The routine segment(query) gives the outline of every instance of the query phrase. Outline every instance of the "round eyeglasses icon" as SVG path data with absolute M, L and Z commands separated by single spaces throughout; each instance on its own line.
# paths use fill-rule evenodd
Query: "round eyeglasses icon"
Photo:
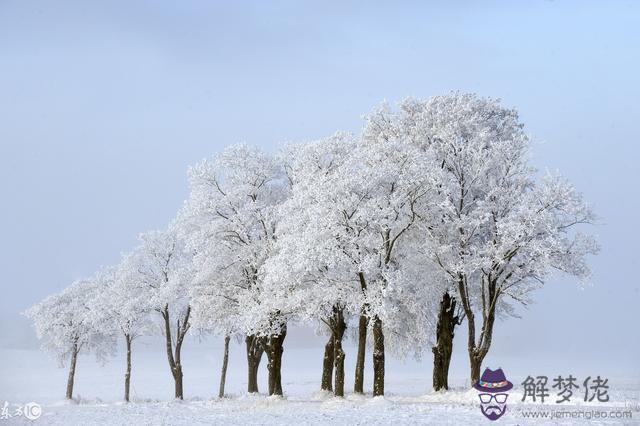
M 479 396 L 480 400 L 483 404 L 487 404 L 491 402 L 491 400 L 495 400 L 498 404 L 505 404 L 508 397 L 508 394 L 504 393 L 498 393 L 494 394 L 486 393 L 481 393 L 477 396 Z

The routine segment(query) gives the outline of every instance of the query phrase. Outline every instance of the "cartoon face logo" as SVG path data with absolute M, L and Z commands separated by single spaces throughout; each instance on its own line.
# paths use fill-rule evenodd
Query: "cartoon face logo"
M 508 396 L 506 392 L 512 388 L 513 384 L 507 380 L 504 373 L 500 367 L 494 371 L 487 368 L 483 373 L 479 381 L 473 387 L 479 391 L 479 397 L 481 405 L 481 413 L 490 420 L 496 420 L 502 416 L 506 411 L 506 404 Z

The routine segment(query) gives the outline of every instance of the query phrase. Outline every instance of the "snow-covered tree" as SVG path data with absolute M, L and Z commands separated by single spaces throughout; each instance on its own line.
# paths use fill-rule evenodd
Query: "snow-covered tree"
M 413 145 L 400 138 L 389 137 L 371 129 L 372 121 L 361 139 L 355 139 L 339 134 L 331 138 L 292 150 L 295 159 L 288 168 L 293 194 L 283 207 L 284 215 L 279 253 L 276 259 L 280 265 L 270 265 L 274 281 L 280 280 L 297 282 L 296 288 L 307 294 L 307 316 L 325 322 L 332 331 L 332 337 L 325 348 L 325 364 L 322 388 L 328 390 L 331 360 L 336 364 L 336 394 L 343 394 L 341 372 L 344 354 L 341 348 L 341 337 L 344 332 L 344 313 L 360 314 L 359 346 L 357 362 L 355 392 L 362 392 L 364 356 L 367 327 L 372 330 L 374 342 L 374 395 L 384 395 L 384 345 L 383 322 L 387 320 L 405 330 L 407 324 L 396 319 L 408 319 L 402 299 L 416 297 L 410 291 L 423 289 L 403 280 L 407 275 L 398 272 L 409 258 L 399 256 L 398 251 L 418 219 L 415 208 L 430 191 L 429 157 Z M 389 328 L 388 334 L 394 337 L 393 347 L 401 354 L 404 349 L 402 340 L 415 337 L 413 349 L 417 349 L 426 333 L 402 334 L 402 339 L 395 338 L 401 334 Z M 303 311 L 300 292 L 296 291 L 296 302 Z M 423 312 L 411 317 L 422 318 Z
M 403 103 L 401 120 L 409 138 L 420 149 L 434 151 L 439 168 L 436 201 L 429 206 L 430 221 L 424 223 L 425 245 L 421 251 L 427 260 L 440 268 L 454 286 L 468 323 L 468 347 L 471 369 L 471 382 L 475 383 L 479 377 L 481 364 L 491 345 L 495 319 L 498 312 L 511 312 L 508 300 L 526 303 L 529 292 L 542 284 L 552 271 L 559 270 L 584 279 L 589 273 L 584 257 L 598 250 L 593 238 L 575 231 L 579 224 L 594 222 L 593 212 L 573 187 L 557 177 L 536 178 L 536 172 L 528 163 L 529 139 L 524 132 L 516 111 L 502 107 L 497 100 L 480 98 L 474 94 L 454 94 L 437 97 L 425 102 L 410 100 Z M 480 334 L 476 328 L 476 313 L 481 315 Z
M 140 304 L 137 308 L 144 312 L 155 312 L 161 317 L 160 330 L 164 336 L 168 361 L 175 386 L 175 398 L 183 399 L 183 374 L 181 360 L 182 345 L 191 325 L 190 319 L 191 311 L 189 286 L 193 283 L 194 271 L 193 253 L 187 249 L 183 239 L 179 237 L 176 227 L 172 224 L 167 230 L 146 232 L 139 236 L 140 243 L 125 260 L 120 280 L 126 285 L 130 284 L 140 290 Z
M 424 312 L 411 312 L 404 310 L 413 305 L 408 302 L 423 294 L 430 294 L 428 282 L 416 286 L 414 282 L 405 280 L 409 275 L 402 273 L 413 258 L 401 254 L 402 249 L 410 240 L 410 236 L 420 221 L 420 206 L 428 201 L 434 189 L 434 180 L 432 175 L 433 161 L 429 151 L 424 151 L 393 133 L 380 131 L 376 113 L 369 117 L 352 165 L 345 172 L 352 180 L 350 192 L 359 197 L 359 207 L 348 220 L 362 230 L 354 241 L 358 246 L 361 279 L 366 282 L 366 300 L 373 336 L 374 395 L 384 395 L 384 355 L 385 351 L 383 325 L 386 321 L 391 326 L 398 323 L 405 330 L 401 323 L 411 318 L 421 322 Z M 412 333 L 404 333 L 403 338 L 394 340 L 395 349 L 401 353 L 410 347 L 416 349 L 424 344 L 427 331 L 411 324 Z M 399 337 L 397 330 L 387 326 L 388 336 Z
M 123 336 L 126 344 L 126 368 L 124 382 L 124 398 L 128 403 L 130 399 L 130 388 L 132 364 L 132 346 L 134 339 L 150 331 L 151 327 L 149 315 L 149 307 L 147 302 L 148 292 L 146 285 L 138 279 L 137 264 L 133 255 L 129 254 L 123 256 L 121 263 L 116 266 L 104 268 L 97 273 L 95 278 L 100 284 L 101 289 L 94 301 L 93 306 L 102 311 L 114 333 Z
M 61 365 L 69 358 L 69 371 L 66 392 L 66 399 L 72 399 L 77 359 L 80 352 L 93 352 L 99 361 L 104 361 L 106 357 L 113 354 L 115 349 L 115 340 L 102 310 L 96 310 L 93 301 L 102 289 L 100 281 L 93 277 L 76 281 L 59 293 L 49 296 L 39 303 L 28 309 L 24 314 L 33 321 L 34 327 L 38 338 L 42 340 L 44 349 L 54 355 Z
M 193 292 L 197 323 L 224 335 L 241 334 L 245 337 L 248 366 L 248 392 L 258 392 L 257 373 L 262 354 L 266 349 L 269 360 L 269 393 L 283 394 L 279 378 L 279 364 L 282 354 L 282 342 L 286 333 L 286 324 L 277 309 L 267 312 L 261 311 L 260 304 L 264 301 L 259 271 L 273 249 L 278 216 L 277 207 L 286 197 L 288 186 L 279 163 L 276 158 L 255 148 L 241 144 L 228 147 L 211 161 L 206 159 L 189 170 L 190 196 L 181 214 L 182 225 L 190 229 L 190 245 L 197 248 L 198 274 Z
M 434 355 L 433 370 L 433 389 L 448 389 L 448 371 L 452 352 L 454 329 L 461 321 L 460 308 L 456 306 L 456 299 L 449 294 L 456 290 L 448 276 L 422 260 L 424 251 L 422 231 L 414 225 L 409 237 L 411 244 L 405 247 L 406 258 L 403 274 L 413 273 L 414 284 L 420 282 L 430 290 L 425 297 L 411 299 L 423 305 L 423 311 L 426 315 L 423 319 L 429 318 L 429 314 L 438 313 L 430 316 L 435 325 L 436 340 L 431 348 Z M 402 140 L 418 148 L 414 155 L 423 157 L 424 168 L 418 174 L 431 173 L 432 190 L 428 197 L 423 197 L 422 202 L 416 205 L 414 209 L 417 213 L 419 227 L 429 227 L 434 222 L 443 221 L 436 210 L 431 206 L 437 206 L 446 195 L 441 185 L 437 185 L 442 166 L 434 147 L 420 132 L 416 132 L 416 122 L 421 118 L 413 112 L 411 100 L 401 104 L 401 112 L 394 112 L 388 104 L 384 104 L 367 117 L 367 127 L 365 131 L 369 138 L 381 140 Z M 435 293 L 440 292 L 440 306 L 434 306 Z M 421 330 L 428 336 L 428 330 Z M 431 323 L 427 329 L 433 328 Z
M 290 145 L 285 148 L 281 156 L 291 188 L 290 197 L 277 209 L 280 219 L 277 230 L 277 239 L 273 255 L 266 261 L 263 269 L 265 290 L 278 304 L 276 308 L 303 323 L 322 323 L 326 325 L 330 336 L 325 348 L 321 389 L 327 391 L 334 390 L 337 396 L 344 396 L 344 354 L 342 343 L 349 315 L 359 313 L 362 305 L 361 292 L 352 263 L 342 255 L 338 241 L 331 235 L 331 227 L 324 221 L 327 198 L 338 184 L 336 170 L 349 160 L 355 141 L 351 135 L 339 133 L 334 136 L 310 143 Z M 335 389 L 332 384 L 334 364 L 335 368 Z M 263 297 L 263 305 L 270 302 Z

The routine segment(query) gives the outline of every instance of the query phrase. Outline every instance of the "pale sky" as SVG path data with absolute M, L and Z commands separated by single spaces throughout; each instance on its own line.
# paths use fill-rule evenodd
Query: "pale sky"
M 573 280 L 553 279 L 536 296 L 537 302 L 517 318 L 498 324 L 488 363 L 535 359 L 567 372 L 578 359 L 592 375 L 608 370 L 640 376 L 639 285 L 637 277 L 639 151 L 637 142 L 640 113 L 640 3 L 628 1 L 431 2 L 388 2 L 386 6 L 365 2 L 62 1 L 0 0 L 0 286 L 0 344 L 19 345 L 34 340 L 19 312 L 78 278 L 117 261 L 120 253 L 132 247 L 137 232 L 164 227 L 186 197 L 186 167 L 232 143 L 247 142 L 273 151 L 282 142 L 316 139 L 339 130 L 358 131 L 363 123 L 361 117 L 385 99 L 393 103 L 409 96 L 424 98 L 458 89 L 503 99 L 504 105 L 516 107 L 534 140 L 533 161 L 539 168 L 559 169 L 592 201 L 604 224 L 594 230 L 600 237 L 603 252 L 591 262 L 594 272 L 591 288 L 579 289 Z M 458 337 L 461 358 L 466 343 Z

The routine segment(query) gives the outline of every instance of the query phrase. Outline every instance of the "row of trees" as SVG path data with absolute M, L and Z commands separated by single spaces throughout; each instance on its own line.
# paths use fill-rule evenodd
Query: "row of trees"
M 315 142 L 287 145 L 275 156 L 245 145 L 236 145 L 188 169 L 190 195 L 167 229 L 141 234 L 138 245 L 116 266 L 107 267 L 27 310 L 46 346 L 70 363 L 67 397 L 71 399 L 77 353 L 92 350 L 102 359 L 112 353 L 118 334 L 126 341 L 125 400 L 129 399 L 132 342 L 139 335 L 157 333 L 164 335 L 168 364 L 175 383 L 175 398 L 183 398 L 181 349 L 190 329 L 222 336 L 225 346 L 219 394 L 223 396 L 229 341 L 234 335 L 245 339 L 248 371 L 248 392 L 258 392 L 257 373 L 263 354 L 267 356 L 268 394 L 282 395 L 281 366 L 287 327 L 292 324 L 318 324 L 327 334 L 320 388 L 344 396 L 344 340 L 348 325 L 358 328 L 354 392 L 362 393 L 367 346 L 372 346 L 373 396 L 384 395 L 385 357 L 388 351 L 397 356 L 418 355 L 431 347 L 434 361 L 433 388 L 446 389 L 455 328 L 466 321 L 471 384 L 478 380 L 482 363 L 491 346 L 496 317 L 513 315 L 513 302 L 526 304 L 531 291 L 543 284 L 555 270 L 584 279 L 590 274 L 584 258 L 598 250 L 594 238 L 576 231 L 579 225 L 594 222 L 594 213 L 570 184 L 555 174 L 540 176 L 528 163 L 529 140 L 515 110 L 503 108 L 497 100 L 456 93 L 423 101 L 407 99 L 395 111 L 385 105 L 368 116 L 361 135 L 339 133 Z

